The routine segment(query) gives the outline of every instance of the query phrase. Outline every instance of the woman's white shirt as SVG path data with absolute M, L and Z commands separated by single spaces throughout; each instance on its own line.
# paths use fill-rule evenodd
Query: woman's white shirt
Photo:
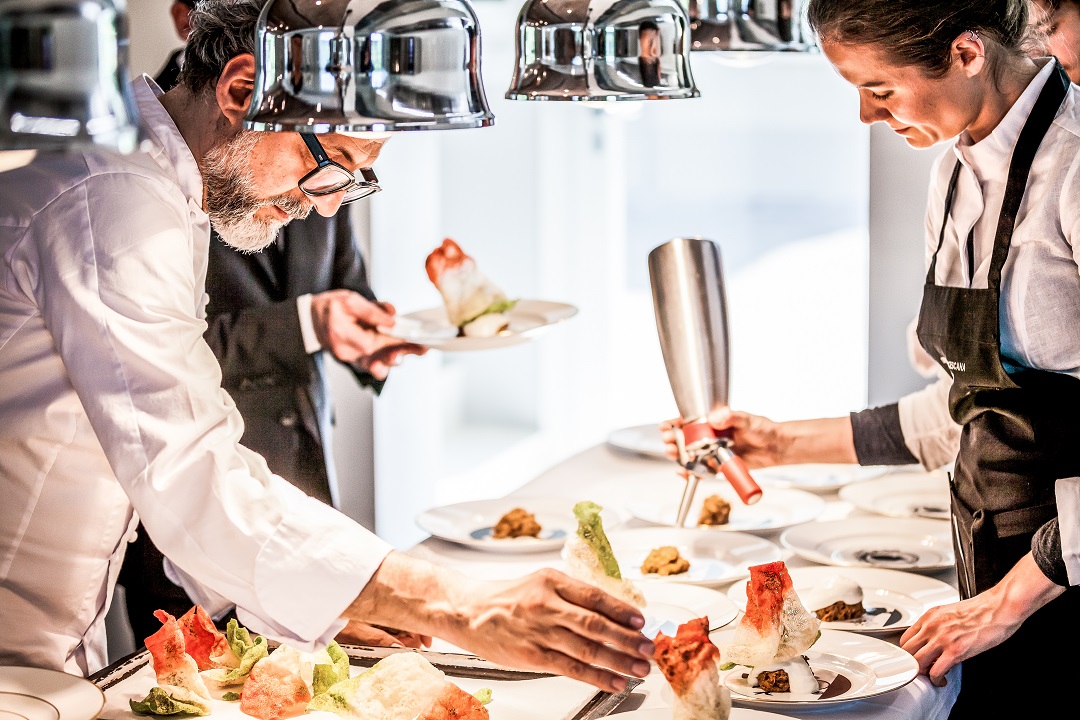
M 1072 85 L 1034 159 L 1014 229 L 1010 251 L 1002 272 L 1000 305 L 1002 357 L 1007 370 L 1023 367 L 1064 373 L 1080 378 L 1080 248 L 1076 242 L 1080 237 L 1080 88 Z M 955 287 L 986 288 L 992 250 L 1013 147 L 1045 83 L 1055 69 L 1052 62 L 1042 58 L 1043 67 L 991 134 L 976 144 L 965 133 L 935 162 L 925 218 L 926 266 L 937 248 L 949 179 L 957 159 L 962 163 L 954 203 L 936 266 L 936 284 Z M 926 467 L 942 466 L 942 453 L 953 452 L 948 437 L 947 382 L 942 381 L 899 400 L 900 423 L 908 446 Z M 1080 481 L 1071 480 L 1058 482 L 1059 517 L 1064 545 L 1066 524 L 1080 529 Z M 1080 584 L 1080 536 L 1072 548 L 1064 547 L 1071 580 Z M 970 230 L 974 229 L 974 278 L 969 282 L 966 245 Z M 942 432 L 935 440 L 934 427 Z

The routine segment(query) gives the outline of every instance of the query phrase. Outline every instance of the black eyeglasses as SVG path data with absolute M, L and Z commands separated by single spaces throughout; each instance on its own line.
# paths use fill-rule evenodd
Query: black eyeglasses
M 371 168 L 360 168 L 356 174 L 344 166 L 330 159 L 314 134 L 302 132 L 300 134 L 317 163 L 317 167 L 299 180 L 298 188 L 310 197 L 318 197 L 345 191 L 342 204 L 350 203 L 380 191 L 377 176 Z

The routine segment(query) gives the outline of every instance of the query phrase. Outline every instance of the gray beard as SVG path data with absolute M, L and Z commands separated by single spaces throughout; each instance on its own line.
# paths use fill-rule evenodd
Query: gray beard
M 257 252 L 274 241 L 278 232 L 288 221 L 260 220 L 254 216 L 262 208 L 276 205 L 289 214 L 290 219 L 304 219 L 313 207 L 286 194 L 263 200 L 255 195 L 253 173 L 248 163 L 249 157 L 260 137 L 260 133 L 244 130 L 227 142 L 211 149 L 204 158 L 202 173 L 207 192 L 206 199 L 207 210 L 212 226 L 226 243 L 242 252 Z

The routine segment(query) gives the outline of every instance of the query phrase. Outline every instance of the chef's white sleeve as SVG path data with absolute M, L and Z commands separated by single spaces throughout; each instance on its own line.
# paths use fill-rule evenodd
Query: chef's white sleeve
M 951 379 L 940 378 L 924 388 L 901 398 L 898 403 L 899 418 L 905 444 L 921 465 L 928 470 L 935 470 L 954 462 L 958 453 L 960 437 L 962 428 L 952 418 L 949 412 L 948 401 Z
M 307 496 L 269 470 L 261 457 L 238 446 L 244 425 L 231 399 L 221 387 L 220 366 L 203 337 L 205 322 L 197 317 L 204 290 L 197 270 L 205 260 L 205 249 L 190 230 L 187 205 L 155 178 L 102 174 L 71 189 L 43 213 L 54 216 L 39 224 L 41 261 L 34 292 L 69 377 L 116 476 L 140 516 L 152 540 L 184 574 L 240 607 L 251 625 L 274 630 L 273 637 L 303 647 L 322 642 L 341 625 L 340 617 L 378 569 L 390 546 L 336 510 Z M 61 228 L 90 233 L 92 242 L 69 242 Z M 127 202 L 114 202 L 120 192 Z

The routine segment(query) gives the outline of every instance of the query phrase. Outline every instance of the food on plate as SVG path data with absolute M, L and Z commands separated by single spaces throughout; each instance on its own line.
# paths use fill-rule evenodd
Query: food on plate
M 307 710 L 332 712 L 344 718 L 392 720 L 487 720 L 490 716 L 481 699 L 464 691 L 446 678 L 445 674 L 416 652 L 404 651 L 385 657 L 368 670 L 356 676 L 337 683 L 308 703 Z M 490 702 L 490 692 L 482 692 L 485 696 Z
M 492 537 L 496 539 L 503 539 L 521 537 L 538 537 L 542 529 L 541 525 L 537 522 L 535 516 L 522 508 L 514 508 L 500 518 L 493 529 Z
M 719 495 L 712 495 L 705 498 L 698 521 L 698 526 L 711 526 L 724 525 L 729 523 L 731 508 L 731 504 Z
M 675 575 L 687 572 L 690 566 L 689 561 L 682 557 L 675 546 L 662 546 L 651 551 L 642 564 L 640 569 L 643 574 L 655 574 L 663 576 Z
M 750 578 L 747 582 L 747 603 L 745 611 L 730 644 L 723 649 L 724 661 L 757 669 L 762 669 L 799 657 L 816 641 L 820 634 L 820 619 L 806 610 L 794 589 L 784 561 L 776 562 L 749 567 Z
M 847 621 L 862 617 L 865 613 L 863 602 L 864 594 L 862 588 L 854 581 L 842 575 L 830 575 L 825 581 L 804 593 L 804 605 L 808 608 L 823 622 Z
M 264 720 L 279 720 L 300 713 L 312 698 L 311 689 L 301 673 L 303 659 L 298 649 L 285 645 L 279 645 L 274 651 L 253 665 L 240 693 L 240 708 L 243 713 Z
M 804 655 L 800 655 L 786 661 L 765 666 L 759 668 L 755 667 L 751 672 L 742 676 L 747 679 L 749 686 L 759 688 L 762 692 L 777 693 L 820 694 L 820 684 Z
M 459 336 L 476 337 L 492 337 L 508 329 L 509 325 L 508 313 L 518 301 L 511 300 L 478 269 L 473 258 L 463 252 L 453 240 L 446 238 L 442 244 L 428 255 L 425 263 L 427 274 L 442 296 L 450 323 L 457 327 Z
M 645 607 L 646 601 L 640 590 L 630 581 L 622 577 L 619 565 L 603 527 L 601 516 L 602 507 L 590 501 L 581 501 L 574 506 L 573 511 L 578 521 L 577 533 L 566 541 L 562 550 L 562 557 L 567 565 L 567 573 L 574 578 L 593 585 L 626 602 L 640 608 Z
M 225 688 L 243 685 L 256 662 L 268 656 L 268 648 L 266 638 L 257 635 L 253 641 L 247 629 L 239 625 L 236 619 L 230 619 L 227 625 L 225 636 L 229 652 L 211 656 L 211 661 L 215 666 L 200 673 L 204 680 L 211 686 Z
M 720 651 L 712 642 L 708 635 L 708 617 L 701 617 L 680 625 L 674 638 L 661 633 L 657 634 L 654 640 L 655 644 L 654 660 L 671 687 L 674 695 L 672 720 L 727 720 L 731 710 L 730 691 L 719 682 Z
M 225 634 L 218 630 L 209 616 L 201 606 L 196 604 L 176 621 L 184 636 L 186 652 L 195 660 L 199 670 L 203 671 L 219 665 L 223 661 L 228 662 L 235 659 Z
M 200 674 L 196 660 L 186 652 L 185 636 L 175 617 L 162 610 L 158 610 L 153 614 L 163 624 L 159 630 L 145 640 L 145 645 L 151 655 L 151 662 L 158 684 L 141 702 L 130 699 L 129 704 L 133 712 L 143 714 L 153 713 L 162 715 L 168 707 L 193 707 L 199 710 L 172 710 L 166 712 L 194 712 L 201 715 L 209 714 L 211 696 Z

